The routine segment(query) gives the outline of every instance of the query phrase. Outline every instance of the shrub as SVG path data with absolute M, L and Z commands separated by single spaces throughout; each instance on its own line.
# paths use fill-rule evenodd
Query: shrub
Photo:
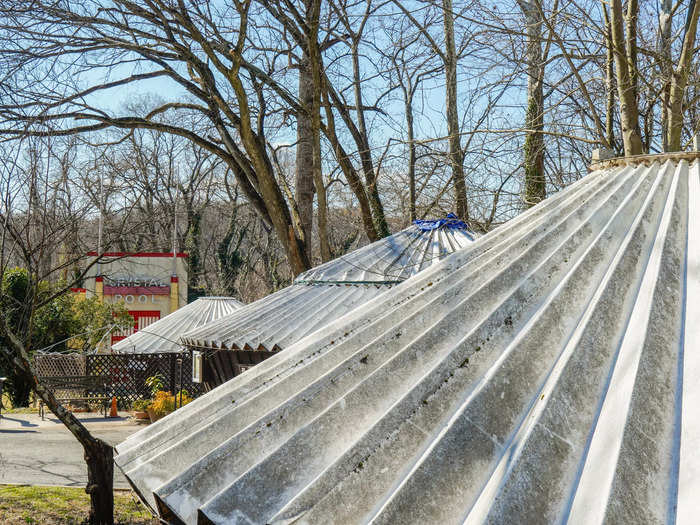
M 179 392 L 173 395 L 168 391 L 161 391 L 157 391 L 152 402 L 148 407 L 156 417 L 160 418 L 174 411 L 176 406 L 178 406 L 180 402 L 180 394 Z M 182 392 L 182 406 L 192 401 L 192 399 L 184 389 Z
M 132 407 L 133 410 L 142 412 L 146 411 L 151 403 L 151 399 L 138 399 L 133 402 Z
M 153 400 L 149 407 L 156 417 L 162 417 L 173 411 L 175 407 L 174 398 L 169 391 L 163 391 L 161 390 L 156 392 Z

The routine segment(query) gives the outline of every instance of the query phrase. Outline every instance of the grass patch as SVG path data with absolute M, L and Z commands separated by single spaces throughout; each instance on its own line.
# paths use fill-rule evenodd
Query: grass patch
M 18 407 L 16 408 L 3 409 L 2 413 L 13 414 L 38 414 L 38 408 L 28 407 Z M 48 408 L 47 411 L 48 413 Z
M 2 410 L 3 413 L 38 413 L 38 408 L 31 407 L 13 407 L 9 394 L 8 395 L 5 391 L 2 396 L 2 404 L 4 408 Z
M 80 524 L 86 521 L 89 512 L 90 500 L 83 488 L 7 485 L 0 485 L 0 523 L 48 525 L 57 525 Z M 158 525 L 158 520 L 152 517 L 149 513 L 130 491 L 115 491 L 115 524 L 132 525 Z

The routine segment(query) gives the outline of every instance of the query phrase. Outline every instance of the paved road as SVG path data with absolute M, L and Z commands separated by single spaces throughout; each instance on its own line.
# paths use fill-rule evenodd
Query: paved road
M 35 414 L 7 414 L 3 412 L 0 422 L 0 483 L 43 485 L 83 486 L 88 482 L 82 447 L 64 426 L 52 415 L 43 421 Z M 97 414 L 77 414 L 81 420 L 93 434 L 114 445 L 120 442 L 143 426 L 134 423 L 126 417 L 107 419 Z M 115 467 L 114 488 L 128 488 L 128 484 L 119 469 Z

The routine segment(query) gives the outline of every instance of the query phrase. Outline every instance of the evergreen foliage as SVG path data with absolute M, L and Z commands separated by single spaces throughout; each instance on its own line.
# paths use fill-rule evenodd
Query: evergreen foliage
M 6 270 L 2 278 L 0 301 L 0 308 L 5 316 L 10 327 L 18 334 L 31 334 L 31 347 L 35 350 L 43 350 L 56 352 L 77 351 L 86 351 L 97 347 L 113 327 L 125 327 L 134 323 L 124 306 L 102 303 L 96 298 L 86 298 L 70 293 L 57 293 L 66 286 L 63 282 L 54 283 L 41 282 L 37 288 L 37 297 L 33 298 L 27 296 L 31 289 L 28 272 L 21 267 Z M 10 396 L 13 406 L 26 406 L 29 401 L 30 386 L 18 376 L 14 374 L 13 369 L 4 357 L 0 353 L 0 376 L 6 376 L 5 390 Z M 42 303 L 53 294 L 57 296 L 31 314 L 32 305 Z M 0 344 L 9 347 L 10 343 L 0 336 Z M 27 321 L 30 317 L 34 326 L 28 331 Z

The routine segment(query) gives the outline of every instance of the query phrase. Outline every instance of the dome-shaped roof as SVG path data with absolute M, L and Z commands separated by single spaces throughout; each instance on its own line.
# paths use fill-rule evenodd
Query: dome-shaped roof
M 598 170 L 451 256 L 328 326 L 129 438 L 117 447 L 116 462 L 147 501 L 186 523 L 695 523 L 700 489 L 700 419 L 697 411 L 700 383 L 700 162 L 672 161 Z
M 118 353 L 146 353 L 179 352 L 183 350 L 179 340 L 180 336 L 186 332 L 227 315 L 244 306 L 241 302 L 229 297 L 201 297 L 111 346 L 112 350 Z
M 395 284 L 409 278 L 452 253 L 467 246 L 475 240 L 475 234 L 469 230 L 465 224 L 450 214 L 447 219 L 431 221 L 418 221 L 407 228 L 395 234 L 302 273 L 296 278 L 295 283 L 318 283 L 322 282 Z
M 225 317 L 184 334 L 181 340 L 189 346 L 203 348 L 276 351 L 286 348 L 305 336 L 325 326 L 356 308 L 365 304 L 388 289 L 473 242 L 474 236 L 463 223 L 449 217 L 438 221 L 420 221 L 401 231 L 301 274 L 292 285 L 244 307 Z

